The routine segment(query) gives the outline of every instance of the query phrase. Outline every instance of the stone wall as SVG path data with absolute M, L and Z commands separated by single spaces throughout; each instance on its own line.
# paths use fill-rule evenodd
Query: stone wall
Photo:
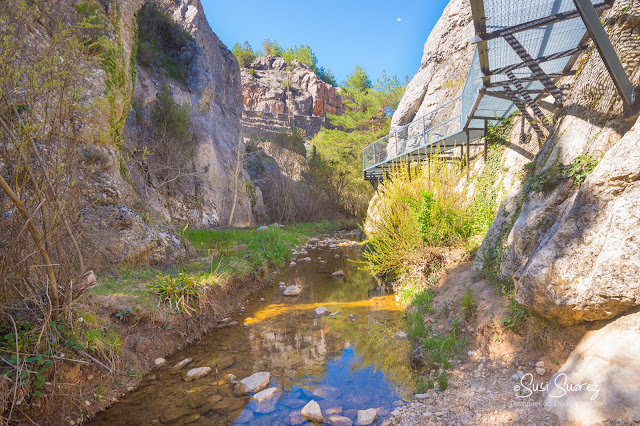
M 273 136 L 282 131 L 291 131 L 299 129 L 303 131 L 305 135 L 305 140 L 310 140 L 324 128 L 329 129 L 336 129 L 327 117 L 319 116 L 290 115 L 283 113 L 269 113 L 244 110 L 242 113 L 241 126 L 243 137 L 270 140 Z

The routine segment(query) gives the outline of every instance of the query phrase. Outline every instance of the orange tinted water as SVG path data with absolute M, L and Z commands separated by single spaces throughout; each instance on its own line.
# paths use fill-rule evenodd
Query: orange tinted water
M 379 424 L 401 401 L 410 374 L 407 361 L 408 343 L 394 338 L 395 333 L 404 328 L 400 306 L 375 277 L 364 271 L 359 249 L 342 247 L 337 250 L 309 250 L 310 262 L 301 262 L 283 272 L 274 285 L 257 294 L 246 306 L 245 314 L 239 314 L 231 319 L 240 325 L 215 330 L 198 342 L 168 359 L 166 365 L 150 372 L 135 391 L 96 418 L 92 423 L 102 425 L 161 424 L 200 424 L 215 425 L 238 424 L 265 425 L 305 424 L 300 415 L 300 409 L 312 399 L 318 402 L 325 416 L 335 412 L 355 420 L 358 410 L 377 408 Z M 283 391 L 272 413 L 262 414 L 254 412 L 255 403 L 250 404 L 250 396 L 235 396 L 227 375 L 232 374 L 239 380 L 261 370 L 271 373 L 270 385 Z M 212 371 L 202 378 L 188 382 L 183 378 L 189 368 L 211 367 Z M 285 297 L 277 281 L 301 285 L 302 293 L 297 297 Z M 176 373 L 170 368 L 185 358 L 194 358 L 190 364 Z M 315 309 L 321 306 L 339 314 L 333 316 L 316 317 Z M 344 278 L 332 278 L 331 273 L 340 269 L 345 270 Z M 319 263 L 318 256 L 325 260 L 326 264 Z

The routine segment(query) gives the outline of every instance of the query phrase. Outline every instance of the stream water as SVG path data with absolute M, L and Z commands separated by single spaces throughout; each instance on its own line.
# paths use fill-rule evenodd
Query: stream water
M 403 329 L 402 311 L 394 296 L 386 291 L 377 279 L 364 270 L 359 249 L 346 242 L 331 250 L 328 245 L 339 240 L 320 240 L 317 247 L 307 248 L 310 261 L 298 261 L 296 266 L 283 270 L 274 285 L 256 294 L 245 306 L 246 310 L 230 319 L 240 324 L 214 330 L 197 343 L 170 357 L 164 366 L 154 369 L 144 378 L 137 389 L 96 417 L 93 425 L 184 424 L 230 425 L 235 424 L 266 425 L 290 425 L 307 424 L 300 416 L 300 409 L 312 399 L 318 402 L 326 419 L 332 414 L 348 417 L 355 422 L 359 410 L 375 408 L 378 413 L 377 425 L 402 401 L 410 375 L 406 360 L 409 342 L 394 338 L 395 333 Z M 250 400 L 251 395 L 236 397 L 228 377 L 231 373 L 239 380 L 262 371 L 271 373 L 270 385 L 283 391 L 272 412 L 259 414 Z M 193 381 L 185 381 L 184 377 L 189 368 L 212 367 L 210 374 Z M 278 281 L 302 286 L 302 293 L 296 297 L 285 297 Z M 186 357 L 194 359 L 189 365 L 176 372 L 171 368 Z M 314 309 L 323 306 L 337 315 L 318 317 Z M 344 278 L 333 278 L 332 273 L 337 270 L 344 270 Z

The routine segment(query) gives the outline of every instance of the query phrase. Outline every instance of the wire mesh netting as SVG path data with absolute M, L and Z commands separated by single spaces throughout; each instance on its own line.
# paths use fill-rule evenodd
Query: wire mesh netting
M 447 150 L 449 141 L 466 141 L 465 133 L 470 141 L 480 138 L 486 121 L 500 121 L 518 109 L 511 100 L 518 89 L 505 73 L 504 68 L 509 67 L 524 89 L 534 97 L 544 92 L 545 86 L 536 79 L 540 78 L 525 63 L 526 54 L 537 60 L 539 66 L 546 75 L 560 75 L 566 72 L 575 59 L 575 49 L 583 40 L 586 30 L 582 18 L 574 17 L 527 30 L 515 32 L 513 36 L 526 52 L 523 57 L 502 37 L 486 41 L 489 73 L 488 81 L 483 82 L 484 75 L 481 70 L 480 55 L 476 47 L 462 95 L 403 126 L 365 148 L 363 154 L 363 170 L 377 170 L 397 158 L 416 153 L 425 156 L 431 152 L 428 147 L 443 146 Z M 539 0 L 535 1 L 483 0 L 487 34 L 558 14 L 575 10 L 573 0 Z M 594 5 L 603 0 L 591 0 Z M 520 98 L 521 103 L 527 99 Z

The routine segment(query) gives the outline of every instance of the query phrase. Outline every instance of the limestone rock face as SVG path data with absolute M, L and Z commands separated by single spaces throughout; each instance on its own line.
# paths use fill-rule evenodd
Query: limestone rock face
M 87 58 L 88 77 L 82 81 L 81 93 L 87 108 L 86 116 L 78 126 L 79 151 L 89 158 L 100 158 L 99 167 L 88 167 L 76 176 L 83 182 L 82 196 L 87 199 L 89 207 L 82 212 L 80 224 L 82 236 L 79 242 L 87 257 L 92 259 L 92 267 L 99 269 L 127 262 L 132 264 L 159 263 L 184 254 L 185 250 L 173 228 L 188 223 L 194 227 L 209 227 L 228 224 L 231 211 L 235 204 L 232 226 L 252 225 L 264 209 L 260 191 L 250 184 L 248 176 L 242 168 L 236 173 L 236 152 L 245 150 L 239 134 L 242 99 L 240 71 L 235 57 L 220 41 L 210 28 L 199 0 L 154 1 L 158 6 L 172 15 L 178 24 L 194 37 L 182 51 L 188 62 L 188 76 L 185 83 L 177 83 L 165 76 L 161 70 L 138 66 L 134 73 L 136 34 L 136 14 L 146 1 L 140 0 L 122 0 L 118 2 L 95 2 L 108 27 L 109 38 L 119 53 L 115 75 L 108 75 L 95 57 Z M 167 80 L 172 95 L 177 102 L 190 107 L 193 154 L 183 173 L 189 176 L 164 185 L 156 178 L 152 177 L 157 170 L 136 163 L 134 152 L 140 152 L 141 121 L 149 115 L 163 80 Z M 59 24 L 72 27 L 80 17 L 72 1 L 63 0 L 50 12 L 41 11 L 37 22 L 29 23 L 31 45 L 45 52 L 51 40 L 51 30 Z M 113 90 L 114 79 L 121 83 Z
M 587 332 L 571 354 L 565 363 L 550 381 L 549 390 L 545 397 L 546 407 L 563 421 L 574 424 L 601 424 L 610 419 L 619 419 L 628 424 L 637 423 L 640 418 L 640 386 L 637 381 L 640 376 L 640 360 L 637 355 L 640 351 L 640 313 L 636 312 L 620 317 L 599 329 Z M 567 391 L 570 384 L 574 385 L 587 384 L 581 391 Z
M 445 102 L 452 99 L 461 94 L 473 55 L 474 46 L 469 42 L 474 35 L 470 4 L 468 0 L 451 0 L 444 10 L 442 15 L 430 34 L 424 46 L 422 60 L 420 69 L 407 86 L 405 93 L 392 119 L 391 129 L 408 123 Z
M 177 23 L 193 36 L 193 40 L 187 43 L 184 55 L 189 58 L 186 84 L 179 83 L 163 76 L 158 70 L 139 67 L 134 94 L 136 109 L 130 113 L 125 130 L 125 145 L 132 150 L 140 149 L 141 132 L 157 99 L 156 95 L 163 83 L 169 84 L 171 94 L 178 103 L 189 106 L 191 111 L 191 129 L 193 136 L 193 151 L 184 164 L 186 176 L 159 187 L 161 178 L 154 178 L 153 170 L 144 174 L 136 164 L 130 164 L 134 183 L 145 188 L 144 194 L 148 200 L 164 218 L 170 220 L 177 226 L 211 227 L 228 224 L 235 199 L 232 226 L 247 226 L 255 223 L 255 216 L 261 216 L 264 210 L 261 197 L 248 191 L 249 178 L 242 166 L 238 171 L 236 180 L 236 164 L 237 150 L 244 153 L 244 146 L 239 134 L 239 126 L 242 108 L 242 90 L 240 84 L 240 74 L 236 59 L 210 28 L 199 0 L 182 0 L 176 3 L 162 0 L 160 6 L 171 13 Z
M 640 120 L 619 142 L 608 151 L 577 192 L 571 192 L 572 186 L 557 189 L 550 197 L 542 194 L 525 204 L 509 238 L 509 250 L 505 259 L 505 267 L 519 267 L 512 270 L 517 286 L 516 297 L 518 301 L 564 324 L 613 317 L 640 303 L 640 218 L 637 213 L 640 205 L 640 124 Z M 551 227 L 543 233 L 534 231 L 535 226 L 544 220 L 552 222 Z
M 563 164 L 565 169 L 574 164 L 580 155 L 589 155 L 599 163 L 581 185 L 576 185 L 566 171 L 559 185 L 545 192 L 525 194 L 518 190 L 515 200 L 524 196 L 525 201 L 507 239 L 501 265 L 502 271 L 512 276 L 516 286 L 516 300 L 563 325 L 614 317 L 640 304 L 640 218 L 638 214 L 640 203 L 640 171 L 638 167 L 639 155 L 640 122 L 636 118 L 624 120 L 619 114 L 622 110 L 619 96 L 610 93 L 612 82 L 598 54 L 583 58 L 584 71 L 579 73 L 571 87 L 568 105 L 561 113 L 561 119 L 538 156 L 537 176 L 557 164 Z M 626 9 L 626 3 L 618 1 L 609 13 L 612 19 L 608 28 L 611 40 L 620 51 L 621 62 L 629 65 L 633 85 L 640 81 L 640 69 L 636 64 L 640 41 L 625 29 L 628 23 L 640 22 L 640 5 L 635 5 Z M 605 94 L 599 102 L 594 102 L 594 90 Z
M 288 68 L 283 58 L 269 55 L 255 59 L 251 65 L 256 75 L 249 74 L 249 69 L 242 69 L 242 90 L 244 101 L 244 109 L 249 110 L 263 112 L 281 113 L 290 112 L 295 115 L 318 116 L 324 116 L 328 113 L 339 115 L 345 111 L 338 88 L 334 87 L 320 79 L 308 66 L 294 62 Z M 287 87 L 290 81 L 290 89 L 288 94 Z

